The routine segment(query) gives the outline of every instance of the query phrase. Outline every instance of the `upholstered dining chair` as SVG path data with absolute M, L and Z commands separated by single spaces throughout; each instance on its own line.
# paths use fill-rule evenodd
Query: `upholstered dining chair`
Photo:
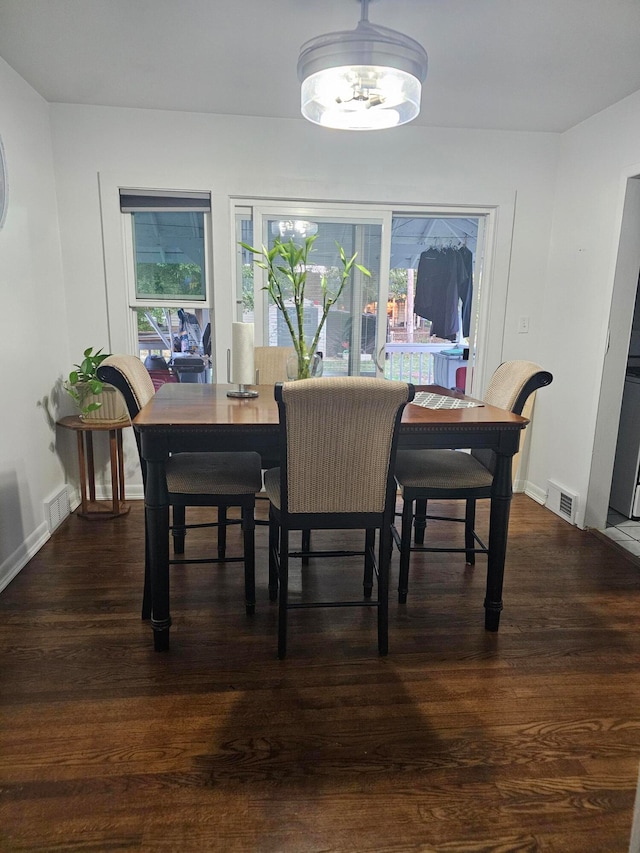
M 287 363 L 289 358 L 295 355 L 295 351 L 294 347 L 275 346 L 260 346 L 254 348 L 254 362 L 256 374 L 256 384 L 263 385 L 275 385 L 276 382 L 283 382 L 288 379 L 287 372 Z
M 372 605 L 373 574 L 377 573 L 378 648 L 381 656 L 388 652 L 388 580 L 392 546 L 391 535 L 396 489 L 393 473 L 399 423 L 404 406 L 414 395 L 413 385 L 381 379 L 354 377 L 309 379 L 277 384 L 275 388 L 280 424 L 281 466 L 265 473 L 265 486 L 270 502 L 269 558 L 271 577 L 276 572 L 279 586 L 278 657 L 286 656 L 288 610 L 296 608 Z M 289 598 L 289 558 L 293 556 L 327 557 L 364 556 L 364 600 L 292 603 Z M 289 535 L 292 530 L 308 531 L 314 529 L 358 529 L 366 531 L 363 551 L 289 552 Z M 375 553 L 376 529 L 379 533 L 378 558 Z
M 252 614 L 255 609 L 255 523 L 254 518 L 255 494 L 262 486 L 260 456 L 252 452 L 175 453 L 167 460 L 166 471 L 167 486 L 173 517 L 174 553 L 183 554 L 186 529 L 198 527 L 218 527 L 218 558 L 191 559 L 184 558 L 170 560 L 170 564 L 237 562 L 244 563 L 245 601 L 247 614 Z M 128 355 L 111 355 L 99 366 L 98 375 L 101 380 L 115 386 L 122 393 L 132 420 L 155 393 L 154 385 L 145 366 L 137 357 Z M 230 524 L 243 524 L 243 557 L 226 557 L 226 527 Z M 202 506 L 218 508 L 218 521 L 204 524 L 185 524 L 185 507 Z M 148 564 L 148 546 L 145 533 L 145 570 L 142 619 L 151 618 L 150 580 Z M 241 519 L 228 519 L 225 511 L 230 507 L 240 507 Z M 143 482 L 146 483 L 146 463 L 140 454 Z M 136 431 L 136 442 L 140 453 L 140 438 Z
M 402 497 L 402 524 L 400 537 L 394 527 L 394 537 L 400 552 L 398 599 L 401 604 L 407 600 L 410 557 L 411 552 L 444 552 L 465 553 L 467 565 L 475 565 L 475 553 L 489 554 L 489 550 L 475 531 L 476 499 L 491 498 L 491 493 L 496 455 L 490 450 L 473 450 L 469 453 L 456 450 L 400 450 L 397 455 L 395 474 Z M 502 363 L 492 376 L 484 398 L 485 403 L 529 418 L 536 390 L 552 383 L 552 375 L 533 362 L 519 360 Z M 450 548 L 428 547 L 423 544 L 427 519 L 465 523 L 465 546 Z M 427 501 L 459 498 L 466 502 L 464 518 L 433 515 L 427 515 Z M 414 529 L 414 546 L 411 545 L 412 525 Z M 520 437 L 521 445 L 524 437 L 524 429 Z M 515 471 L 516 453 L 512 466 Z

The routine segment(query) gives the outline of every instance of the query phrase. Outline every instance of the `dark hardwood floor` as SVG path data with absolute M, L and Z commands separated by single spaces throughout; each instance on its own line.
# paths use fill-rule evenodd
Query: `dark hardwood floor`
M 276 658 L 276 609 L 267 597 L 266 527 L 258 527 L 258 606 L 254 618 L 245 616 L 239 564 L 172 569 L 172 651 L 154 654 L 150 627 L 140 620 L 143 506 L 136 501 L 128 517 L 92 523 L 72 516 L 0 596 L 0 850 L 9 851 L 362 851 L 627 853 L 640 755 L 640 565 L 589 533 L 577 530 L 522 495 L 513 504 L 501 628 L 496 636 L 483 631 L 484 557 L 472 571 L 459 555 L 413 555 L 408 604 L 400 606 L 392 594 L 389 657 L 378 658 L 374 609 L 291 612 L 288 659 Z M 293 571 L 293 593 L 361 594 L 360 560 Z M 210 531 L 189 533 L 187 550 L 201 554 Z M 397 585 L 398 555 L 394 554 L 392 585 Z

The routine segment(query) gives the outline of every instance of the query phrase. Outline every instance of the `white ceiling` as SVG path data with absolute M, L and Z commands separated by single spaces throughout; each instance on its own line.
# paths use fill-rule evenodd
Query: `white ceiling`
M 86 104 L 290 118 L 299 117 L 299 87 L 296 70 L 299 48 L 305 40 L 327 32 L 354 28 L 361 14 L 358 0 L 0 0 L 0 55 L 49 102 Z M 429 56 L 429 72 L 423 89 L 422 112 L 415 125 L 544 131 L 563 131 L 640 88 L 640 0 L 370 0 L 369 20 L 408 34 L 422 43 Z

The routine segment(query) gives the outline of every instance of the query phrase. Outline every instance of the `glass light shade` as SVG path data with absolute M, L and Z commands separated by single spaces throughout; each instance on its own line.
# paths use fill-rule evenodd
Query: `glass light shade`
M 419 114 L 422 84 L 415 76 L 399 69 L 381 66 L 351 66 L 345 65 L 316 72 L 305 79 L 301 86 L 301 108 L 303 116 L 312 122 L 329 128 L 358 130 L 383 129 L 407 123 Z
M 374 113 L 368 112 L 342 112 L 335 110 L 328 110 L 322 115 L 320 123 L 323 127 L 344 130 L 379 130 L 393 127 L 401 124 L 398 110 L 379 110 Z

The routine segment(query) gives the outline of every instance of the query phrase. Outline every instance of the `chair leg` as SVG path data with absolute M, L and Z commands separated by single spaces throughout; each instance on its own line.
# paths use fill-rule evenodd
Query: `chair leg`
M 411 530 L 413 514 L 413 501 L 409 500 L 405 498 L 403 503 L 402 516 L 400 555 L 398 593 L 398 599 L 399 603 L 406 603 L 408 591 L 408 581 L 411 550 Z
M 388 611 L 389 577 L 392 547 L 391 536 L 391 521 L 384 524 L 380 532 L 378 580 L 378 648 L 380 656 L 386 656 L 388 652 Z
M 278 597 L 278 564 L 279 542 L 279 528 L 277 523 L 270 515 L 269 522 L 269 579 L 268 584 L 270 601 L 276 601 Z
M 365 599 L 370 599 L 372 595 L 373 584 L 375 536 L 375 529 L 367 529 L 365 535 L 365 549 L 364 577 L 363 586 Z
M 279 570 L 279 601 L 278 624 L 278 658 L 283 660 L 286 655 L 287 639 L 288 595 L 288 568 L 289 534 L 288 530 L 280 528 Z
M 308 553 L 311 549 L 311 530 L 303 530 L 302 533 L 301 549 L 303 552 L 307 552 L 307 555 L 302 557 L 301 565 L 305 567 L 309 565 L 309 558 Z
M 243 527 L 245 598 L 246 611 L 247 615 L 253 615 L 255 610 L 255 526 L 254 507 L 243 507 L 242 512 Z
M 226 539 L 227 529 L 226 525 L 227 521 L 227 506 L 220 506 L 218 509 L 218 557 L 220 559 L 224 559 L 226 554 Z
M 186 523 L 186 511 L 184 506 L 172 506 L 172 526 L 173 548 L 175 554 L 184 554 L 185 549 Z
M 475 543 L 474 536 L 476 503 L 475 499 L 469 499 L 466 501 L 465 520 L 465 537 L 466 563 L 471 566 L 475 565 L 475 551 L 474 553 Z
M 414 539 L 416 545 L 423 545 L 424 543 L 426 525 L 427 499 L 417 499 L 415 504 Z

